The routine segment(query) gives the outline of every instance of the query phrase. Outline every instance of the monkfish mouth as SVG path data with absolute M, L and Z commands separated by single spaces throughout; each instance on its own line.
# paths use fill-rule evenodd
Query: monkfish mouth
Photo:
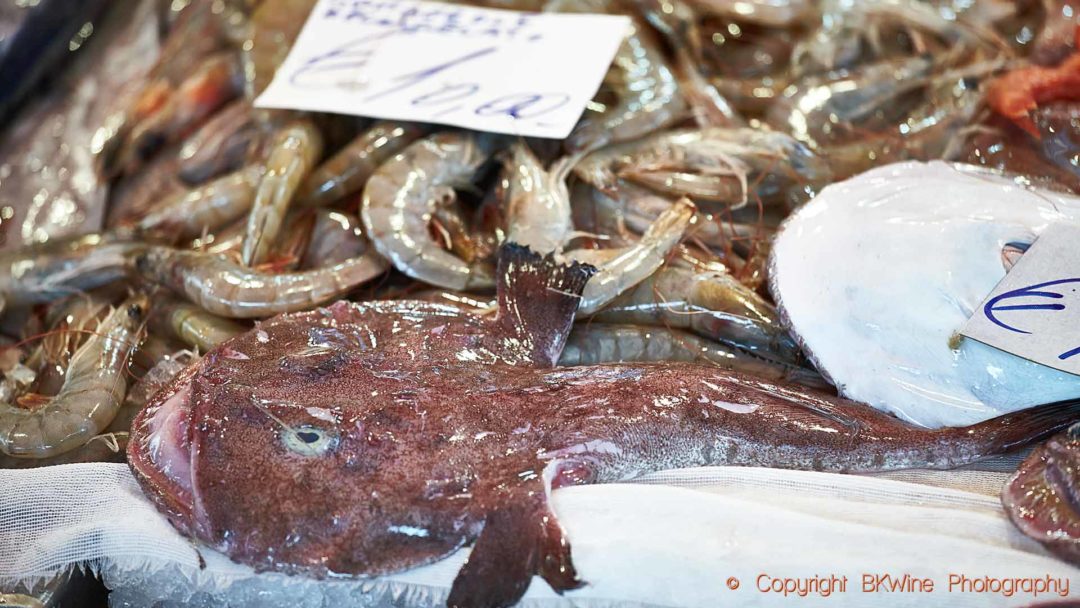
M 192 379 L 200 365 L 194 364 L 182 371 L 173 382 L 152 398 L 132 423 L 131 439 L 128 446 L 128 460 L 136 478 L 148 496 L 166 513 L 171 523 L 182 532 L 191 534 L 194 508 L 191 437 L 192 401 Z

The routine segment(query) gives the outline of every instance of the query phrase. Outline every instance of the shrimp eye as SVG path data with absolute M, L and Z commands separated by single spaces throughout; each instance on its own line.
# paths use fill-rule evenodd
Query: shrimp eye
M 337 443 L 337 436 L 330 431 L 309 425 L 304 425 L 291 429 L 287 429 L 282 435 L 282 440 L 286 448 L 298 454 L 306 456 L 319 456 L 331 450 Z
M 130 318 L 134 320 L 138 320 L 142 318 L 144 313 L 143 306 L 136 304 L 128 306 L 127 313 Z

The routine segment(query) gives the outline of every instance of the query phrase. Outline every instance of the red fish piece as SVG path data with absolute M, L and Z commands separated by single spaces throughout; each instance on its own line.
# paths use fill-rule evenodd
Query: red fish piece
M 1042 543 L 1061 558 L 1080 567 L 1080 423 L 1033 451 L 1006 485 L 1002 493 L 1002 502 L 1013 523 L 1025 534 Z
M 1039 138 L 1039 132 L 1030 114 L 1041 105 L 1055 101 L 1080 101 L 1080 53 L 1075 53 L 1056 66 L 1050 67 L 1033 65 L 1013 70 L 990 82 L 986 92 L 986 101 L 993 110 L 1009 119 L 1035 137 Z M 1080 26 L 1075 33 L 1076 40 L 1080 41 Z

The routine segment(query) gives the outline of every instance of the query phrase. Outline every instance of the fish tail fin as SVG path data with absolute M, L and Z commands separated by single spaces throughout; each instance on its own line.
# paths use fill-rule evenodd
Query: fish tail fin
M 501 247 L 499 256 L 497 292 L 498 300 L 498 321 L 519 338 L 530 354 L 530 359 L 539 365 L 554 366 L 564 346 L 575 316 L 583 289 L 595 270 L 591 265 L 576 263 L 560 264 L 552 254 L 541 256 L 525 246 L 507 242 Z
M 1044 439 L 1068 427 L 1073 423 L 1080 421 L 1080 399 L 1071 399 L 1032 407 L 1006 414 L 969 426 L 949 430 L 976 443 L 975 448 L 985 456 L 1006 453 Z

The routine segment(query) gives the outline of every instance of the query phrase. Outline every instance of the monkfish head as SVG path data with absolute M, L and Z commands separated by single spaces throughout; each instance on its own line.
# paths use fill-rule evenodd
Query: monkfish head
M 1067 561 L 1080 565 L 1080 423 L 1076 423 L 1032 452 L 1005 486 L 1002 493 L 1002 502 L 1010 518 L 1021 531 L 1038 541 Z
M 510 605 L 523 595 L 534 575 L 542 576 L 557 592 L 580 586 L 566 537 L 548 505 L 550 480 L 559 478 L 524 421 L 513 418 L 511 405 L 489 396 L 532 370 L 551 368 L 558 359 L 592 268 L 576 264 L 567 266 L 518 246 L 505 246 L 500 256 L 499 312 L 495 317 L 469 316 L 415 303 L 396 306 L 340 302 L 326 308 L 273 318 L 215 348 L 154 397 L 133 422 L 128 461 L 145 492 L 180 531 L 256 569 L 321 577 L 382 575 L 430 563 L 475 540 L 475 547 L 451 588 L 448 605 Z
M 424 433 L 429 409 L 434 414 L 439 396 L 422 394 L 407 372 L 379 369 L 377 360 L 347 348 L 300 346 L 275 357 L 260 356 L 258 337 L 247 336 L 206 357 L 153 399 L 135 422 L 129 461 L 146 491 L 178 529 L 254 568 L 323 577 L 338 575 L 378 575 L 418 566 L 441 558 L 477 536 L 483 521 L 475 515 L 474 482 L 465 454 L 458 458 L 443 447 L 448 438 L 439 433 Z M 271 328 L 266 339 L 271 344 L 285 339 Z

